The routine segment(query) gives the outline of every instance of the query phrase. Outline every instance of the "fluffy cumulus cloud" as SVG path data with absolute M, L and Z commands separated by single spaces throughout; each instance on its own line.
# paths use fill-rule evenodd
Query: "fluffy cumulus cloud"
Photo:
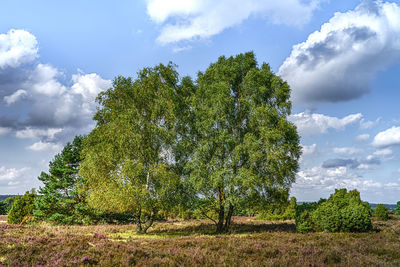
M 262 17 L 273 23 L 291 25 L 301 25 L 309 21 L 313 12 L 323 0 L 311 0 L 307 1 L 293 0 L 283 0 L 279 1 L 267 0 L 250 0 L 246 1 L 232 0 L 222 0 L 218 1 L 204 0 L 147 0 L 147 13 L 153 21 L 161 25 L 161 32 L 157 40 L 161 44 L 175 43 L 185 40 L 192 40 L 198 38 L 207 38 L 220 33 L 224 30 L 239 24 L 248 18 L 252 16 Z
M 112 82 L 101 77 L 95 73 L 86 74 L 80 71 L 69 79 L 66 74 L 49 64 L 42 64 L 38 58 L 36 38 L 31 33 L 21 30 L 12 30 L 5 34 L 0 34 L 0 106 L 0 136 L 12 132 L 18 138 L 32 139 L 36 142 L 27 148 L 33 151 L 59 151 L 59 144 L 71 140 L 74 135 L 88 132 L 93 125 L 92 117 L 96 109 L 95 99 L 98 93 L 111 87 Z M 19 108 L 16 104 L 21 104 L 23 108 Z
M 7 67 L 17 67 L 25 63 L 32 62 L 38 55 L 38 50 L 37 41 L 34 35 L 24 30 L 16 30 L 12 29 L 5 34 L 0 34 L 0 69 L 3 69 Z
M 0 170 L 0 186 L 15 186 L 19 184 L 20 184 L 21 179 L 22 180 L 29 170 L 29 168 L 23 168 L 19 169 L 13 168 L 7 168 L 1 165 Z
M 360 113 L 355 114 L 351 114 L 342 118 L 333 117 L 322 114 L 312 113 L 308 111 L 300 113 L 291 115 L 288 119 L 291 121 L 297 126 L 298 130 L 301 135 L 317 134 L 326 133 L 330 129 L 334 129 L 339 130 L 343 129 L 347 126 L 360 121 L 362 118 L 362 114 Z
M 57 152 L 61 151 L 62 147 L 60 144 L 57 144 L 49 142 L 45 142 L 39 141 L 26 148 L 33 151 L 42 151 Z
M 26 139 L 34 139 L 43 138 L 50 139 L 54 139 L 55 135 L 61 132 L 63 128 L 52 128 L 42 129 L 38 128 L 26 127 L 25 129 L 16 131 L 16 136 L 17 138 Z
M 372 142 L 372 145 L 378 148 L 386 148 L 388 147 L 400 145 L 400 127 L 397 127 L 393 126 L 393 127 L 379 133 L 375 136 Z
M 361 176 L 349 170 L 349 168 L 345 166 L 340 166 L 327 169 L 322 167 L 317 166 L 315 167 L 309 168 L 302 171 L 298 172 L 296 180 L 296 184 L 294 186 L 294 190 L 309 189 L 313 190 L 326 191 L 333 193 L 334 189 L 339 188 L 357 189 L 361 191 L 371 189 L 381 188 L 382 184 L 373 180 L 365 179 Z
M 361 96 L 370 90 L 369 85 L 377 72 L 390 66 L 400 61 L 400 6 L 396 3 L 377 1 L 365 0 L 354 9 L 345 13 L 337 13 L 326 23 L 322 25 L 320 30 L 311 34 L 305 42 L 295 45 L 290 55 L 280 68 L 278 73 L 291 85 L 293 101 L 300 103 L 314 105 L 323 102 L 335 102 L 351 100 Z

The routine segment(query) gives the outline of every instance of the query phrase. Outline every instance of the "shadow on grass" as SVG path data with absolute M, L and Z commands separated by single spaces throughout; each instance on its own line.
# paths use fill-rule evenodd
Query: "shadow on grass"
M 158 225 L 154 228 L 149 231 L 147 235 L 170 237 L 188 236 L 195 235 L 217 235 L 216 230 L 215 224 L 202 221 L 194 221 L 190 222 L 183 222 L 165 223 Z M 283 232 L 292 233 L 296 232 L 296 225 L 292 222 L 281 221 L 269 222 L 264 222 L 256 221 L 258 222 L 246 221 L 248 222 L 241 221 L 237 221 L 232 224 L 230 230 L 227 234 L 247 234 L 269 232 Z

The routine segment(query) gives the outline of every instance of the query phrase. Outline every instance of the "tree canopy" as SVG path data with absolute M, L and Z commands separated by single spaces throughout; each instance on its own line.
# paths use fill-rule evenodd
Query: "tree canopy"
M 215 211 L 217 215 L 214 219 L 218 232 L 228 230 L 234 207 L 238 205 L 258 205 L 262 203 L 273 201 L 278 191 L 288 189 L 294 181 L 301 150 L 299 143 L 299 137 L 295 126 L 287 120 L 291 110 L 290 93 L 289 86 L 279 77 L 273 74 L 268 64 L 258 65 L 253 52 L 226 58 L 221 56 L 216 63 L 210 65 L 204 73 L 200 72 L 195 83 L 196 89 L 190 103 L 193 116 L 191 135 L 193 147 L 193 151 L 186 165 L 189 170 L 191 183 L 202 200 L 204 209 Z
M 178 86 L 178 75 L 173 64 L 163 65 L 161 64 L 153 68 L 145 68 L 138 73 L 137 79 L 118 77 L 113 81 L 113 87 L 98 96 L 99 109 L 94 117 L 97 124 L 94 130 L 89 134 L 84 151 L 84 160 L 81 167 L 80 174 L 87 179 L 87 190 L 89 204 L 96 208 L 107 211 L 134 212 L 136 216 L 137 232 L 145 232 L 150 227 L 159 209 L 164 208 L 174 202 L 180 188 L 180 177 L 171 170 L 171 152 L 176 136 L 175 126 L 176 122 L 175 110 L 176 92 Z

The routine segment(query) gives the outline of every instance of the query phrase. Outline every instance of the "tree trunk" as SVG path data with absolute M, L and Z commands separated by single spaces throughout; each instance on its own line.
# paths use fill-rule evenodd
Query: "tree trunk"
M 154 221 L 154 215 L 153 213 L 148 216 L 144 226 L 142 230 L 142 231 L 144 234 L 148 232 L 147 231 L 152 225 Z
M 136 213 L 136 222 L 137 228 L 136 233 L 141 234 L 142 232 L 141 217 L 140 219 L 141 215 L 141 209 L 139 208 Z
M 217 233 L 219 233 L 223 232 L 223 226 L 225 214 L 225 209 L 223 201 L 223 194 L 221 189 L 219 189 L 219 194 L 218 192 L 219 200 L 219 212 L 217 227 Z
M 228 231 L 230 227 L 233 213 L 234 209 L 234 207 L 230 202 L 229 207 L 228 214 L 227 214 L 224 227 L 224 232 L 228 232 Z

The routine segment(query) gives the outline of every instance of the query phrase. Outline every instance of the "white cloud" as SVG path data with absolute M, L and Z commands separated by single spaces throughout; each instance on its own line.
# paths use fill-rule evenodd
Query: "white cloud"
M 267 0 L 249 0 L 245 1 L 235 0 L 222 0 L 218 1 L 206 0 L 147 0 L 147 12 L 151 19 L 155 22 L 162 25 L 161 32 L 157 39 L 158 42 L 162 44 L 174 43 L 186 40 L 192 40 L 198 38 L 207 38 L 220 33 L 224 30 L 240 24 L 245 20 L 253 16 L 264 18 L 273 23 L 277 24 L 296 25 L 303 25 L 309 21 L 313 12 L 323 0 L 312 0 L 308 1 L 292 0 L 283 0 L 279 1 Z
M 45 65 L 39 64 L 30 78 L 27 88 L 31 88 L 31 100 L 33 105 L 29 113 L 29 123 L 34 125 L 54 127 L 64 127 L 67 125 L 74 125 L 74 127 L 86 126 L 92 122 L 92 117 L 96 109 L 95 99 L 99 92 L 106 90 L 112 86 L 112 81 L 103 79 L 97 73 L 85 74 L 80 71 L 76 74 L 72 75 L 71 81 L 73 83 L 71 87 L 65 86 L 57 79 L 64 75 L 51 65 Z
M 26 31 L 22 30 L 16 30 L 12 29 L 5 34 L 0 34 L 0 69 L 3 69 L 7 67 L 12 67 L 14 68 L 26 63 L 32 62 L 38 55 L 38 51 L 37 42 L 36 38 L 30 33 Z
M 339 188 L 356 189 L 360 191 L 364 191 L 370 189 L 382 188 L 382 184 L 378 182 L 369 179 L 365 179 L 358 175 L 353 172 L 350 172 L 348 168 L 344 166 L 339 166 L 341 167 L 327 169 L 317 166 L 310 168 L 306 169 L 297 173 L 296 182 L 294 186 L 296 190 L 307 189 L 311 189 L 321 191 L 331 191 L 331 192 L 335 189 Z
M 21 179 L 26 173 L 29 169 L 30 168 L 23 168 L 19 169 L 13 168 L 7 168 L 3 166 L 1 166 L 0 169 L 0 185 L 4 185 L 4 184 L 8 185 L 12 185 L 19 182 L 17 180 Z
M 357 154 L 363 152 L 363 150 L 355 147 L 335 147 L 334 149 L 333 147 L 333 152 L 336 153 L 341 154 L 352 155 Z
M 19 89 L 21 90 L 18 90 L 11 95 L 10 96 L 6 96 L 5 95 L 4 100 L 8 106 L 16 102 L 27 95 L 27 92 L 25 90 Z
M 363 1 L 358 7 L 345 13 L 337 13 L 326 23 L 322 25 L 320 30 L 311 34 L 305 42 L 295 45 L 290 55 L 280 68 L 278 74 L 287 80 L 292 89 L 292 97 L 295 102 L 314 105 L 323 102 L 335 102 L 351 100 L 361 96 L 370 90 L 369 85 L 377 72 L 390 66 L 400 61 L 400 7 L 395 3 L 376 1 Z
M 48 96 L 59 96 L 65 92 L 68 89 L 58 81 L 56 78 L 63 75 L 57 69 L 52 66 L 48 64 L 38 64 L 35 69 L 31 75 L 30 80 L 26 83 L 27 90 L 31 90 L 36 93 L 41 94 Z
M 83 74 L 81 73 L 79 74 L 72 75 L 72 80 L 74 83 L 71 88 L 71 92 L 74 94 L 78 94 L 82 95 L 84 100 L 94 101 L 97 96 L 100 92 L 109 88 L 112 86 L 112 82 L 109 80 L 105 80 L 101 78 L 98 74 L 94 73 L 88 74 Z
M 61 132 L 63 128 L 54 128 L 42 129 L 36 128 L 28 127 L 22 130 L 18 130 L 16 133 L 16 138 L 27 139 L 39 139 L 41 138 L 54 139 L 55 135 Z
M 44 142 L 55 137 L 47 135 L 54 129 L 60 129 L 63 133 L 57 136 L 64 138 L 61 142 L 64 142 L 72 136 L 67 137 L 65 131 L 69 134 L 87 133 L 88 129 L 94 124 L 92 118 L 96 110 L 96 106 L 95 99 L 99 92 L 106 90 L 112 86 L 112 81 L 104 79 L 95 73 L 86 74 L 79 70 L 77 74 L 72 75 L 71 80 L 66 82 L 66 75 L 54 66 L 47 64 L 38 63 L 27 65 L 22 68 L 7 70 L 7 72 L 0 70 L 0 82 L 2 86 L 0 93 L 1 99 L 9 106 L 23 98 L 27 100 L 23 109 L 21 109 L 12 117 L 6 112 L 6 116 L 2 116 L 3 126 L 2 132 L 5 133 L 5 126 L 17 130 L 17 137 L 39 139 Z M 27 128 L 21 130 L 20 125 L 24 125 Z M 2 85 L 6 84 L 6 88 Z
M 377 156 L 387 156 L 392 154 L 393 153 L 392 149 L 388 148 L 382 148 L 384 149 L 380 149 L 374 152 L 373 154 Z
M 0 127 L 0 136 L 3 135 L 7 134 L 12 130 L 10 128 L 6 127 Z
M 358 135 L 356 138 L 356 140 L 360 142 L 364 142 L 368 140 L 370 137 L 370 135 L 368 134 L 360 134 L 362 135 Z
M 372 145 L 379 148 L 383 148 L 398 145 L 400 145 L 400 127 L 397 127 L 393 126 L 392 128 L 388 129 L 377 134 L 374 138 L 372 142 Z
M 42 151 L 57 152 L 61 151 L 62 147 L 62 145 L 48 142 L 45 142 L 39 141 L 27 147 L 28 150 L 37 151 Z
M 374 121 L 368 121 L 364 119 L 363 118 L 360 122 L 360 128 L 366 130 L 364 129 L 369 129 L 373 127 L 379 123 L 381 119 L 381 117 L 378 118 Z
M 334 129 L 339 130 L 343 129 L 347 126 L 354 123 L 359 121 L 362 117 L 362 113 L 351 114 L 342 118 L 332 117 L 323 114 L 311 113 L 307 111 L 300 113 L 291 115 L 288 119 L 296 125 L 301 135 L 315 134 L 326 133 L 328 129 Z

